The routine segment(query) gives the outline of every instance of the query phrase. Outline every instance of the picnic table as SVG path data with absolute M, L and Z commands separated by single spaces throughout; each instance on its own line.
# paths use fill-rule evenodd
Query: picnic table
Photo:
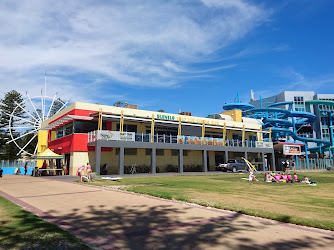
M 37 175 L 35 174 L 32 175 L 35 176 L 41 176 L 43 171 L 49 171 L 49 174 L 54 173 L 51 175 L 56 175 L 57 171 L 61 171 L 62 175 L 64 175 L 64 169 L 57 169 L 45 168 L 47 169 L 43 168 L 38 168 L 40 169 L 36 169 L 32 171 L 37 171 Z M 48 174 L 48 172 L 45 173 Z

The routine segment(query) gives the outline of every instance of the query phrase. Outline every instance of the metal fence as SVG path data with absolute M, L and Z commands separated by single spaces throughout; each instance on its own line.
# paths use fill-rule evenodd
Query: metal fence
M 298 169 L 301 170 L 322 170 L 334 167 L 334 160 L 332 159 L 308 159 L 308 165 L 306 159 L 299 159 L 298 162 Z
M 15 167 L 13 168 L 20 167 L 24 167 L 25 163 L 27 162 L 30 168 L 31 167 L 35 167 L 36 165 L 36 160 L 16 160 L 12 161 L 8 160 L 1 160 L 0 163 L 0 167 L 2 168 Z

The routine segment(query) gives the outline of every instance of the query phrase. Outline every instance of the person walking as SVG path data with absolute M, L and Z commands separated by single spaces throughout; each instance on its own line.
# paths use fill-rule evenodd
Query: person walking
M 29 162 L 26 162 L 24 168 L 24 173 L 25 171 L 24 175 L 26 175 L 27 174 L 28 166 L 29 168 L 28 163 Z
M 86 174 L 89 182 L 90 180 L 91 182 L 91 177 L 92 169 L 89 163 L 87 163 L 86 168 Z

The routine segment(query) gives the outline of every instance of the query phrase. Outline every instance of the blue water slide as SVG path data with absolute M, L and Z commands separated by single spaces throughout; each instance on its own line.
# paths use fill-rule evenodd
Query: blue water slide
M 246 110 L 253 109 L 254 107 L 253 105 L 246 103 L 227 103 L 223 105 L 223 109 L 226 110 L 231 110 L 238 109 L 243 111 Z
M 281 119 L 267 118 L 263 118 L 262 123 L 264 124 L 263 127 L 264 128 L 275 127 L 279 127 L 288 128 L 293 126 L 292 122 L 288 120 Z
M 296 135 L 294 132 L 289 129 L 283 128 L 272 127 L 272 133 L 275 133 L 286 134 L 292 137 L 293 139 L 298 140 L 304 142 L 314 142 L 318 144 L 322 144 L 321 146 L 322 148 L 326 148 L 330 146 L 330 142 L 328 141 L 318 139 L 301 137 Z M 314 148 L 310 148 L 307 150 L 315 150 L 320 147 L 316 147 Z
M 304 118 L 296 121 L 295 124 L 303 124 L 312 123 L 316 120 L 316 116 L 312 113 L 308 112 L 296 111 L 290 111 L 290 117 L 300 118 Z
M 293 122 L 298 125 L 303 125 L 315 122 L 316 117 L 313 113 L 298 111 L 291 111 L 279 108 L 274 108 L 277 106 L 292 104 L 292 102 L 280 102 L 282 103 L 277 103 L 267 108 L 256 108 L 243 111 L 244 116 L 258 119 L 262 119 L 263 128 L 271 128 L 272 133 L 274 137 L 290 135 L 294 139 L 303 142 L 314 142 L 318 144 L 318 147 L 311 148 L 307 149 L 311 151 L 321 148 L 327 148 L 330 146 L 330 142 L 323 140 L 318 139 L 308 138 L 297 136 L 295 132 L 288 128 L 293 127 L 293 123 L 287 119 L 290 118 L 295 118 L 297 119 Z
M 284 102 L 274 103 L 268 106 L 269 107 L 276 107 L 280 106 L 291 105 L 291 108 L 293 103 L 292 101 L 288 101 Z
M 259 114 L 262 118 L 275 118 L 284 119 L 289 117 L 290 115 L 290 111 L 284 109 L 276 108 L 253 108 L 255 109 L 251 109 L 243 111 L 243 115 L 252 117 L 257 118 Z M 267 117 L 263 115 L 264 114 L 268 115 L 267 116 Z

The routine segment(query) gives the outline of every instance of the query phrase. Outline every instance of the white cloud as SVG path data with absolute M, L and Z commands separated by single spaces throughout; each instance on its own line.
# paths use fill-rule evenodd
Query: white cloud
M 255 89 L 256 98 L 259 98 L 259 96 L 266 97 L 272 96 L 280 93 L 284 91 L 313 91 L 317 94 L 322 94 L 331 93 L 334 87 L 334 75 L 323 75 L 309 76 L 297 71 L 293 69 L 286 69 L 279 72 L 281 79 L 282 77 L 281 84 L 275 84 L 267 85 L 267 88 L 263 89 Z
M 58 76 L 48 81 L 53 85 L 50 89 L 61 89 L 66 97 L 75 90 L 79 92 L 75 97 L 81 94 L 87 99 L 85 88 L 77 89 L 78 82 L 76 76 L 82 74 L 105 79 L 101 82 L 112 82 L 144 86 L 163 87 L 175 85 L 184 77 L 198 77 L 197 73 L 210 72 L 207 68 L 196 71 L 192 70 L 192 63 L 207 63 L 214 57 L 214 53 L 244 36 L 266 20 L 270 12 L 261 7 L 244 0 L 160 1 L 46 1 L 8 1 L 0 1 L 0 73 L 1 87 L 6 91 L 13 88 L 27 90 L 40 89 L 45 65 L 50 73 Z M 230 68 L 230 65 L 216 66 L 213 70 Z M 92 88 L 86 81 L 87 88 Z

